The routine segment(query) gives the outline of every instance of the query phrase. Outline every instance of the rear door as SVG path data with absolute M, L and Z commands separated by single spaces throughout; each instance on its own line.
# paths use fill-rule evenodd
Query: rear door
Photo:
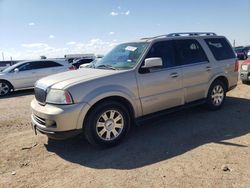
M 62 72 L 67 70 L 67 67 L 57 62 L 48 60 L 49 61 L 42 61 L 38 62 L 37 67 L 37 80 L 47 76 L 50 75 Z
M 184 94 L 185 102 L 187 103 L 200 99 L 204 98 L 207 88 L 208 83 L 210 80 L 212 76 L 212 65 L 209 61 L 200 43 L 195 39 L 184 39 L 182 40 L 177 40 L 175 41 L 175 45 L 177 52 L 177 60 L 182 66 L 183 80 L 182 82 L 184 90 Z
M 151 58 L 155 57 L 162 58 L 163 63 L 163 67 L 151 69 L 147 70 L 141 69 L 137 76 L 138 80 L 138 86 L 140 98 L 143 110 L 143 115 L 144 115 L 162 110 L 173 107 L 178 106 L 183 104 L 182 74 L 182 70 L 176 63 L 175 54 L 175 50 L 173 45 L 173 41 L 160 41 L 153 44 L 146 57 L 147 58 Z

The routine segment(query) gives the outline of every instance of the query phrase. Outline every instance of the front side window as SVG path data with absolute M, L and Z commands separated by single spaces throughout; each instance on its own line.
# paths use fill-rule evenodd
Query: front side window
M 161 68 L 168 68 L 176 66 L 175 56 L 175 52 L 174 45 L 173 41 L 160 41 L 162 42 L 157 42 L 154 44 L 153 44 L 148 53 L 146 57 L 146 59 L 149 58 L 161 58 L 163 63 L 163 67 Z
M 32 64 L 32 62 L 27 62 L 29 63 L 26 63 L 15 68 L 18 68 L 20 72 L 21 71 L 25 71 L 32 70 L 33 69 Z
M 178 63 L 178 64 L 183 65 L 198 63 L 203 62 L 207 62 L 208 60 L 208 59 L 204 51 L 198 41 L 193 39 L 188 39 L 184 40 L 177 40 L 175 41 L 176 51 L 176 55 Z
M 127 43 L 121 44 L 116 47 L 103 58 L 97 62 L 95 64 L 95 68 L 118 69 L 130 69 L 134 67 L 138 62 L 140 58 L 141 57 L 148 46 L 148 43 L 146 42 L 138 42 L 136 43 Z

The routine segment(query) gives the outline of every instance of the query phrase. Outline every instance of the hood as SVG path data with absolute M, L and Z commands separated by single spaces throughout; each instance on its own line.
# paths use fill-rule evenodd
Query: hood
M 35 85 L 37 87 L 45 90 L 50 87 L 53 88 L 59 89 L 63 89 L 66 87 L 75 83 L 84 82 L 92 80 L 98 78 L 115 74 L 116 74 L 122 71 L 116 70 L 97 69 L 87 68 L 83 68 L 77 70 L 64 72 L 62 73 L 56 74 L 46 77 L 43 78 L 37 81 Z
M 250 58 L 247 59 L 247 60 L 242 63 L 243 64 L 250 64 Z

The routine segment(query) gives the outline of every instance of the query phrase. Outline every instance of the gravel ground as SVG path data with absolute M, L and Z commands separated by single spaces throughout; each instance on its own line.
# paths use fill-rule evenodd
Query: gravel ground
M 201 107 L 196 107 L 164 116 L 147 122 L 133 129 L 123 143 L 113 148 L 104 150 L 95 148 L 90 145 L 80 136 L 64 141 L 48 141 L 47 137 L 40 134 L 35 136 L 30 125 L 30 103 L 33 97 L 33 90 L 19 91 L 8 97 L 0 99 L 0 187 L 103 187 L 144 187 L 226 187 L 250 187 L 250 123 L 250 86 L 239 84 L 237 88 L 230 92 L 223 108 L 219 111 L 211 112 Z

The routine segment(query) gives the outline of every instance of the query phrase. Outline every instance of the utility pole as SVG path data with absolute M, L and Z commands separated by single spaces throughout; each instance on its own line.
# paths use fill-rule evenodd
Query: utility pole
M 2 52 L 2 59 L 4 62 L 4 52 Z

